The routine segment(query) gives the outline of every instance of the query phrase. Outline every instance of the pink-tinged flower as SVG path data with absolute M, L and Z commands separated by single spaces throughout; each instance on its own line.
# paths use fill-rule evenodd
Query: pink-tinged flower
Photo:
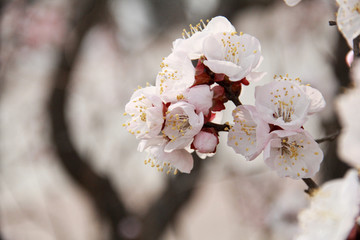
M 214 153 L 215 153 L 217 145 L 218 145 L 219 141 L 217 134 L 215 133 L 209 132 L 211 131 L 201 130 L 196 136 L 195 134 L 194 140 L 192 144 L 192 147 L 198 152 L 203 154 Z
M 299 240 L 342 240 L 347 239 L 351 230 L 355 224 L 355 220 L 359 213 L 360 195 L 360 189 L 358 175 L 355 170 L 349 170 L 344 178 L 330 181 L 324 184 L 311 198 L 311 204 L 309 208 L 301 212 L 298 217 L 301 229 L 300 234 L 294 239 Z
M 213 91 L 210 90 L 210 86 L 206 85 L 198 85 L 188 89 L 184 94 L 184 100 L 189 103 L 193 105 L 195 107 L 196 113 L 198 113 L 202 112 L 205 116 L 209 114 L 209 110 L 213 105 Z
M 307 119 L 307 116 L 310 112 L 311 99 L 309 97 L 298 85 L 291 82 L 281 81 L 282 82 L 275 81 L 262 86 L 256 87 L 255 94 L 256 101 L 255 99 L 256 108 L 259 113 L 266 122 L 279 126 L 284 129 L 289 130 L 295 130 L 301 127 Z
M 264 151 L 264 161 L 271 169 L 276 171 L 280 177 L 290 177 L 294 179 L 307 178 L 313 177 L 318 170 L 323 159 L 323 153 L 322 151 L 312 137 L 305 131 L 300 129 L 297 131 L 293 131 L 279 130 L 271 132 L 271 138 L 267 144 Z
M 339 31 L 343 34 L 344 38 L 347 40 L 348 44 L 352 49 L 353 47 L 353 39 L 360 35 L 360 2 L 357 0 L 337 0 L 339 7 L 336 20 Z
M 235 32 L 223 32 L 219 33 L 213 34 L 206 39 L 204 43 L 204 54 L 207 60 L 204 60 L 204 64 L 212 71 L 219 74 L 224 74 L 228 76 L 230 80 L 237 81 L 246 78 L 253 81 L 260 79 L 263 75 L 262 73 L 255 72 L 262 60 L 261 49 L 259 41 L 254 37 L 250 35 L 241 33 L 237 36 Z
M 186 147 L 191 144 L 195 135 L 199 133 L 204 123 L 204 117 L 201 111 L 198 115 L 195 111 L 195 106 L 186 102 L 181 101 L 170 105 L 166 114 L 164 127 L 162 131 L 163 135 L 170 139 L 170 140 L 166 145 L 164 149 L 165 152 L 170 152 L 176 149 L 182 149 Z
M 270 130 L 269 125 L 262 121 L 257 112 L 254 106 L 246 106 L 242 105 L 234 109 L 232 113 L 234 120 L 234 125 L 230 130 L 228 134 L 228 145 L 233 148 L 235 152 L 245 156 L 246 160 L 252 160 L 256 158 L 262 151 L 265 145 L 269 138 L 269 134 Z
M 150 156 L 146 161 L 145 159 L 145 164 L 150 164 L 151 167 L 156 167 L 159 171 L 163 172 L 165 170 L 168 174 L 172 171 L 177 175 L 178 170 L 185 173 L 190 173 L 193 167 L 193 159 L 190 153 L 184 149 L 177 149 L 167 153 L 164 149 L 169 140 L 161 136 L 157 136 L 159 137 L 148 139 L 144 139 L 140 142 L 138 147 L 138 151 L 142 152 L 144 150 L 148 152 Z
M 163 116 L 163 104 L 160 98 L 156 93 L 156 90 L 154 86 L 150 86 L 148 87 L 139 89 L 135 91 L 131 97 L 130 101 L 126 104 L 125 109 L 125 115 L 130 115 L 131 119 L 122 125 L 128 129 L 128 131 L 136 136 L 136 138 L 150 137 L 154 137 L 160 134 L 161 129 L 164 121 Z
M 212 34 L 223 32 L 235 32 L 235 28 L 233 26 L 224 16 L 218 16 L 213 18 L 209 21 L 207 25 L 200 19 L 200 23 L 195 26 L 190 25 L 190 31 L 183 30 L 183 39 L 178 39 L 173 42 L 173 51 L 181 51 L 186 52 L 191 59 L 196 59 L 200 58 L 203 54 L 203 44 L 205 39 Z
M 156 80 L 156 84 L 157 92 L 161 97 L 164 102 L 175 102 L 182 99 L 185 92 L 190 87 L 194 84 L 195 78 L 195 69 L 192 64 L 191 61 L 184 52 L 178 52 L 180 51 L 171 53 L 168 57 L 164 59 L 160 65 L 161 69 L 157 76 Z
M 287 5 L 292 7 L 298 4 L 301 0 L 284 0 L 284 1 Z

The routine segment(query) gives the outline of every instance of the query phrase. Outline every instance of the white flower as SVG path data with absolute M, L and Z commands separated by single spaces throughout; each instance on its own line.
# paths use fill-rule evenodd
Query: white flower
M 170 140 L 166 145 L 164 149 L 165 152 L 170 152 L 176 149 L 182 149 L 188 146 L 192 142 L 195 135 L 199 133 L 204 123 L 204 117 L 201 111 L 198 115 L 195 111 L 195 107 L 187 102 L 180 101 L 170 105 L 166 114 L 164 127 L 162 131 L 163 135 L 170 139 Z
M 195 69 L 192 64 L 190 59 L 187 57 L 186 53 L 177 51 L 172 53 L 160 63 L 161 70 L 158 74 L 156 80 L 156 84 L 157 92 L 165 103 L 170 102 L 175 102 L 183 98 L 185 91 L 193 85 L 195 80 Z
M 200 58 L 203 54 L 203 42 L 209 35 L 220 32 L 235 32 L 235 28 L 233 26 L 226 18 L 222 16 L 218 16 L 211 19 L 211 21 L 206 25 L 201 19 L 200 23 L 195 26 L 190 25 L 190 31 L 183 30 L 183 39 L 178 39 L 174 41 L 173 46 L 173 51 L 182 51 L 186 52 L 188 56 L 192 59 L 196 59 Z
M 252 160 L 256 158 L 262 151 L 268 139 L 270 130 L 269 126 L 265 122 L 261 120 L 254 106 L 245 106 L 241 105 L 234 109 L 232 113 L 234 120 L 234 126 L 230 130 L 228 134 L 228 145 L 234 149 L 236 153 L 242 154 L 248 160 Z
M 356 109 L 360 104 L 360 61 L 355 61 L 352 68 L 352 77 L 354 81 L 355 88 L 347 91 L 339 97 L 336 101 L 336 109 L 339 117 L 342 124 L 342 128 L 340 138 L 339 136 L 338 152 L 342 160 L 355 168 L 360 169 L 360 152 L 359 148 L 360 144 L 360 123 L 360 112 Z
M 154 86 L 150 86 L 148 87 L 136 90 L 131 97 L 130 101 L 126 104 L 125 109 L 125 115 L 130 115 L 131 119 L 123 125 L 128 131 L 136 136 L 136 138 L 151 137 L 157 136 L 160 132 L 164 121 L 163 116 L 163 104 L 160 98 L 156 93 L 156 90 Z
M 307 119 L 307 116 L 319 111 L 325 107 L 325 102 L 323 96 L 319 91 L 309 86 L 299 84 L 298 81 L 286 78 L 269 83 L 263 86 L 256 87 L 255 94 L 256 109 L 261 114 L 263 119 L 269 123 L 279 126 L 284 129 L 289 130 L 295 130 L 301 127 Z
M 347 41 L 349 46 L 353 49 L 353 39 L 360 35 L 360 2 L 357 0 L 337 0 L 339 7 L 337 14 L 337 20 L 336 18 L 338 28 L 339 30 Z
M 287 5 L 292 7 L 298 4 L 301 0 L 284 0 L 284 1 Z
M 324 184 L 314 195 L 311 200 L 311 204 L 309 208 L 301 212 L 298 217 L 300 222 L 301 232 L 297 237 L 296 240 L 346 240 L 355 223 L 355 220 L 359 213 L 360 193 L 358 175 L 355 170 L 350 170 L 343 179 L 332 180 Z
M 246 77 L 249 80 L 256 80 L 262 77 L 263 73 L 254 72 L 260 64 L 262 59 L 260 42 L 254 37 L 247 34 L 240 33 L 240 36 L 233 32 L 223 32 L 219 33 L 213 34 L 206 39 L 204 43 L 204 54 L 207 60 L 203 63 L 215 73 L 221 73 L 227 75 L 229 79 L 235 81 L 240 80 Z
M 141 152 L 145 150 L 149 153 L 150 157 L 149 159 L 145 160 L 145 164 L 149 164 L 153 167 L 155 167 L 161 172 L 165 170 L 168 174 L 173 170 L 176 175 L 178 170 L 185 173 L 189 173 L 193 167 L 193 159 L 190 153 L 184 149 L 177 149 L 170 152 L 163 151 L 168 141 L 165 137 L 159 136 L 159 137 L 148 139 L 141 140 L 137 150 Z
M 294 131 L 278 130 L 271 132 L 271 138 L 264 150 L 264 161 L 269 167 L 277 172 L 280 177 L 290 177 L 294 179 L 307 178 L 313 177 L 315 173 L 319 170 L 321 161 L 323 160 L 323 153 L 319 146 L 307 132 L 299 129 L 298 131 Z

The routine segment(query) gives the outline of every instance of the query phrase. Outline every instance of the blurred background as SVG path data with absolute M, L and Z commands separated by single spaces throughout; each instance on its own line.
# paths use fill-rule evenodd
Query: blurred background
M 125 239 L 170 240 L 231 239 L 290 239 L 297 233 L 297 213 L 308 205 L 308 197 L 304 192 L 306 185 L 301 181 L 280 178 L 266 167 L 261 157 L 249 163 L 226 145 L 226 133 L 220 133 L 220 144 L 216 156 L 203 160 L 195 158 L 195 168 L 191 174 L 165 175 L 143 164 L 147 154 L 136 152 L 137 140 L 121 126 L 125 122 L 124 107 L 135 88 L 149 83 L 154 84 L 161 60 L 171 52 L 172 43 L 191 24 L 220 15 L 226 16 L 238 30 L 252 35 L 260 40 L 264 58 L 261 69 L 268 73 L 262 81 L 244 88 L 241 97 L 243 103 L 254 104 L 254 86 L 270 81 L 274 74 L 288 74 L 301 79 L 322 91 L 327 102 L 326 110 L 309 120 L 305 127 L 316 139 L 341 131 L 333 105 L 337 97 L 349 83 L 348 68 L 344 61 L 348 48 L 335 26 L 329 26 L 328 20 L 335 20 L 335 1 L 304 0 L 294 8 L 287 7 L 282 0 L 25 0 L 2 1 L 0 3 L 1 18 L 0 37 L 0 239 L 9 240 L 35 239 L 40 240 L 66 239 L 70 240 Z M 318 183 L 342 176 L 347 167 L 340 163 L 336 152 L 337 140 L 320 144 L 325 153 L 325 159 L 315 179 Z M 223 122 L 231 120 L 232 103 L 228 103 Z

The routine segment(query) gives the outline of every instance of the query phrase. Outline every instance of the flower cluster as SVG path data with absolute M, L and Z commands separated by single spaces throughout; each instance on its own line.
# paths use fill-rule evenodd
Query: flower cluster
M 178 170 L 189 174 L 193 166 L 192 151 L 196 151 L 201 158 L 213 155 L 219 142 L 218 135 L 219 130 L 228 130 L 228 128 L 219 129 L 215 122 L 222 116 L 218 113 L 225 108 L 224 103 L 230 99 L 237 101 L 241 91 L 241 85 L 261 78 L 263 74 L 255 72 L 262 60 L 260 42 L 254 37 L 243 33 L 237 34 L 231 23 L 225 17 L 215 17 L 206 24 L 202 21 L 195 26 L 190 25 L 190 31 L 183 30 L 183 38 L 174 41 L 172 53 L 162 61 L 160 65 L 161 69 L 156 78 L 156 85 L 137 89 L 132 96 L 130 101 L 125 107 L 125 114 L 132 118 L 124 124 L 128 131 L 140 140 L 138 150 L 149 152 L 150 158 L 145 160 L 145 164 L 149 164 L 161 171 L 165 169 L 168 173 L 172 171 L 176 174 Z M 196 67 L 193 66 L 192 61 L 197 61 Z
M 264 150 L 264 160 L 267 165 L 281 176 L 285 176 L 293 178 L 308 178 L 312 176 L 319 170 L 320 164 L 323 158 L 323 154 L 317 143 L 313 139 L 304 129 L 303 126 L 309 115 L 322 110 L 325 106 L 325 101 L 319 91 L 307 85 L 302 85 L 300 78 L 292 79 L 287 76 L 281 76 L 274 76 L 274 81 L 262 86 L 256 87 L 255 94 L 255 106 L 243 105 L 239 106 L 233 111 L 234 125 L 231 129 L 228 136 L 228 145 L 232 147 L 236 152 L 245 156 L 247 160 L 252 160 Z
M 150 158 L 144 162 L 163 171 L 166 167 L 168 172 L 173 170 L 189 173 L 193 166 L 193 160 L 190 154 L 193 150 L 202 158 L 213 155 L 219 142 L 219 131 L 228 131 L 228 145 L 248 160 L 254 160 L 262 151 L 267 165 L 281 176 L 298 179 L 312 177 L 318 170 L 324 155 L 318 145 L 303 126 L 309 116 L 323 109 L 325 102 L 320 92 L 307 85 L 302 85 L 300 78 L 292 79 L 287 76 L 275 76 L 273 82 L 256 88 L 255 95 L 255 106 L 242 105 L 239 98 L 243 86 L 262 78 L 264 74 L 256 71 L 262 60 L 260 42 L 254 37 L 243 33 L 237 34 L 229 21 L 223 17 L 214 17 L 207 25 L 203 22 L 195 26 L 190 25 L 190 31 L 184 30 L 182 39 L 174 40 L 172 53 L 160 63 L 161 70 L 156 77 L 156 85 L 137 89 L 124 109 L 131 118 L 124 126 L 141 141 L 137 150 L 150 152 Z M 221 119 L 221 111 L 225 109 L 224 103 L 230 100 L 237 106 L 233 111 L 234 124 L 217 124 Z M 192 63 L 193 59 L 197 64 L 195 68 Z

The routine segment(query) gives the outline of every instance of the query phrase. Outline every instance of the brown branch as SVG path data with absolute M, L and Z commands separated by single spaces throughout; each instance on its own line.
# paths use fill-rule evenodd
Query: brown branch
M 335 140 L 340 133 L 340 131 L 338 131 L 330 135 L 323 138 L 318 139 L 314 140 L 318 143 L 321 143 L 327 141 L 331 141 Z
M 206 128 L 213 128 L 219 132 L 220 131 L 226 131 L 228 132 L 230 128 L 230 125 L 225 123 L 226 124 L 218 124 L 210 122 L 208 122 L 204 124 L 203 127 Z
M 64 45 L 60 61 L 54 76 L 54 82 L 49 103 L 49 110 L 51 129 L 51 137 L 60 162 L 72 179 L 84 189 L 89 195 L 100 214 L 110 222 L 112 231 L 111 239 L 123 239 L 118 233 L 118 223 L 127 213 L 125 207 L 108 178 L 98 175 L 91 167 L 88 160 L 79 154 L 74 146 L 66 120 L 66 101 L 68 98 L 68 89 L 76 60 L 78 58 L 83 40 L 91 27 L 100 22 L 107 13 L 107 1 L 92 0 L 84 2 L 80 8 L 73 8 L 79 10 L 74 22 L 75 28 L 71 40 L 68 38 L 68 43 Z M 71 49 L 70 52 L 65 53 L 65 49 Z
M 197 183 L 201 176 L 201 171 L 203 163 L 203 160 L 199 158 L 196 154 L 192 154 L 194 159 L 194 167 L 191 174 L 180 174 L 173 178 L 169 180 L 167 187 L 161 197 L 157 200 L 155 202 L 148 211 L 144 218 L 144 222 L 142 235 L 140 239 L 144 240 L 148 240 L 159 239 L 168 226 L 174 222 L 180 211 L 191 198 L 194 193 L 195 188 Z
M 309 188 L 304 191 L 311 196 L 312 196 L 315 191 L 319 188 L 317 184 L 310 178 L 302 178 L 302 179 L 308 187 Z

